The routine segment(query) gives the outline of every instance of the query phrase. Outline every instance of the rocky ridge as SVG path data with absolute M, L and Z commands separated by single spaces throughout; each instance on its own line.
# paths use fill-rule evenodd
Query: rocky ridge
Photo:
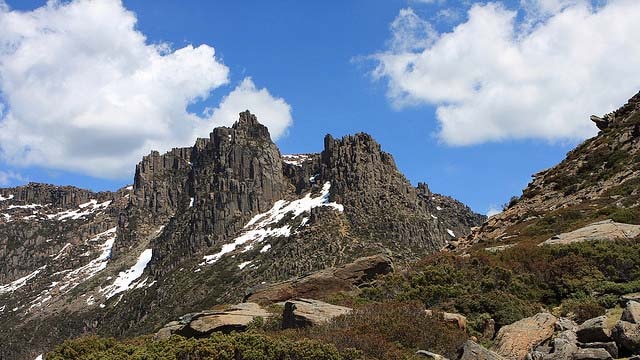
M 415 188 L 398 171 L 392 158 L 366 133 L 336 139 L 326 136 L 322 153 L 282 156 L 265 129 L 250 112 L 243 112 L 234 127 L 215 128 L 208 138 L 198 139 L 192 148 L 176 148 L 163 155 L 154 151 L 138 164 L 133 186 L 114 192 L 93 193 L 82 189 L 35 184 L 0 191 L 0 320 L 1 358 L 30 359 L 63 339 L 86 333 L 120 336 L 153 332 L 172 318 L 227 302 L 238 302 L 248 287 L 285 281 L 324 268 L 343 265 L 362 256 L 387 253 L 398 263 L 411 261 L 445 247 L 454 236 L 468 233 L 471 226 L 480 224 L 483 218 L 451 198 L 431 193 L 424 183 Z

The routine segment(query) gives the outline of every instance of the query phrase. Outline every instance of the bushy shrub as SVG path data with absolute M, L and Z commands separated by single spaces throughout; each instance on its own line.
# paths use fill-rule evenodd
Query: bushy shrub
M 592 297 L 587 297 L 580 299 L 568 299 L 562 302 L 561 315 L 567 317 L 573 318 L 577 323 L 581 323 L 587 320 L 604 314 L 606 310 L 599 301 Z
M 119 342 L 112 339 L 89 337 L 68 341 L 58 347 L 51 353 L 47 355 L 47 360 L 145 360 L 149 359 L 160 360 L 203 360 L 208 359 L 225 360 L 354 360 L 361 357 L 357 352 L 347 351 L 341 354 L 333 345 L 320 343 L 316 341 L 305 339 L 294 341 L 257 334 L 246 333 L 225 335 L 216 333 L 209 338 L 199 339 L 188 339 L 175 335 L 166 340 L 154 341 L 149 338 L 124 342 Z
M 350 314 L 339 317 L 327 324 L 304 330 L 290 331 L 285 335 L 296 338 L 307 337 L 325 343 L 333 344 L 340 350 L 356 349 L 368 358 L 385 359 L 405 359 L 419 349 L 429 350 L 451 358 L 455 357 L 457 350 L 467 337 L 466 332 L 453 324 L 445 322 L 442 318 L 426 316 L 424 304 L 417 301 L 402 302 L 392 301 L 393 302 L 367 304 L 355 310 Z

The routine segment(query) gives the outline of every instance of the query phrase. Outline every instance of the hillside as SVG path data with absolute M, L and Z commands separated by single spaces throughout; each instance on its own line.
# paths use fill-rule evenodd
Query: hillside
M 407 264 L 448 245 L 454 236 L 466 234 L 485 219 L 451 198 L 432 193 L 424 183 L 414 188 L 395 166 L 392 156 L 384 152 L 371 136 L 362 133 L 338 139 L 326 136 L 321 154 L 282 155 L 257 117 L 245 111 L 232 127 L 215 128 L 208 138 L 198 139 L 193 147 L 173 149 L 162 155 L 154 150 L 137 165 L 133 185 L 114 192 L 95 193 L 81 189 L 32 183 L 21 187 L 0 190 L 0 285 L 0 358 L 31 359 L 63 340 L 83 334 L 130 336 L 152 332 L 182 314 L 242 300 L 247 288 L 283 281 L 333 266 L 338 266 L 368 255 L 389 254 L 397 264 Z

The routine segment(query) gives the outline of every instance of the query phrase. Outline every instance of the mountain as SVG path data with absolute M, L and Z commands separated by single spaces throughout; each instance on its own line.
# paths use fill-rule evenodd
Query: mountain
M 635 223 L 640 222 L 640 118 L 640 92 L 631 98 L 624 106 L 602 117 L 596 116 L 591 117 L 600 130 L 598 135 L 584 142 L 568 153 L 566 158 L 558 165 L 533 175 L 533 180 L 523 191 L 521 196 L 512 200 L 503 212 L 492 217 L 459 244 L 463 247 L 475 244 L 514 244 L 522 241 L 539 242 L 553 235 L 574 230 L 599 220 L 612 219 L 618 221 Z
M 407 264 L 450 245 L 455 236 L 463 236 L 486 220 L 456 200 L 431 192 L 425 183 L 414 188 L 397 168 L 391 155 L 384 152 L 371 136 L 361 133 L 336 139 L 327 134 L 321 154 L 282 155 L 264 126 L 247 110 L 232 127 L 215 128 L 208 138 L 197 139 L 193 147 L 175 148 L 164 154 L 153 151 L 136 166 L 134 184 L 114 192 L 96 192 L 75 188 L 32 183 L 14 188 L 0 189 L 0 345 L 0 359 L 30 359 L 68 338 L 90 333 L 119 337 L 150 333 L 182 314 L 240 301 L 248 289 L 289 280 L 322 269 L 344 265 L 364 256 L 386 254 L 397 264 Z

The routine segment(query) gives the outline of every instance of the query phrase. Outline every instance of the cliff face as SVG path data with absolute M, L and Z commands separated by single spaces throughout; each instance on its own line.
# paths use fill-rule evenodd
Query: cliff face
M 173 149 L 165 154 L 153 152 L 137 164 L 134 185 L 115 192 L 95 193 L 79 189 L 36 184 L 0 191 L 0 321 L 0 358 L 31 359 L 62 339 L 86 333 L 121 336 L 152 332 L 174 317 L 225 302 L 238 302 L 250 287 L 282 281 L 310 272 L 347 263 L 363 256 L 386 253 L 398 261 L 412 261 L 446 246 L 456 236 L 468 234 L 471 226 L 478 225 L 485 219 L 451 198 L 431 193 L 425 183 L 414 188 L 397 169 L 392 158 L 367 133 L 336 139 L 326 136 L 321 154 L 282 155 L 257 117 L 245 111 L 232 127 L 215 128 L 207 139 L 198 139 L 193 147 Z

